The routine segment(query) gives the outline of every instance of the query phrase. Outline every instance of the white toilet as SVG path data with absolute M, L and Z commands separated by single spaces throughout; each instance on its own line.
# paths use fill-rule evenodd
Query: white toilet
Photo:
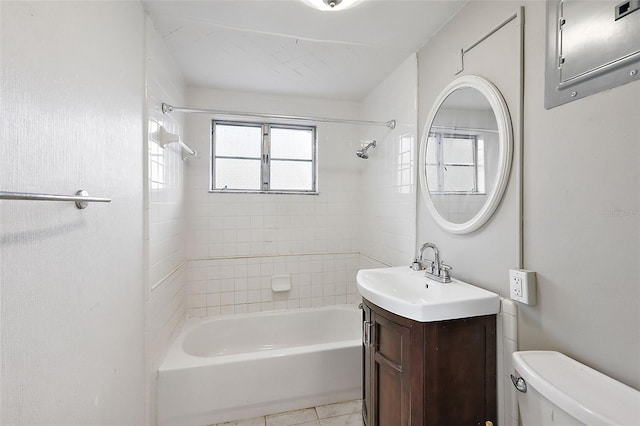
M 512 363 L 516 373 L 510 377 L 518 390 L 518 403 L 523 426 L 533 426 L 554 425 L 558 426 L 587 425 L 601 426 L 605 425 L 640 426 L 640 392 L 578 362 L 558 352 L 546 351 L 522 351 L 513 353 Z

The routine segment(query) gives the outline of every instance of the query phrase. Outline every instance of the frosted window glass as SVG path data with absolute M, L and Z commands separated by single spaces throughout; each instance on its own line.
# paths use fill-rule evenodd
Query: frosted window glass
M 261 190 L 261 160 L 223 159 L 220 158 L 216 160 L 215 171 L 215 179 L 216 189 L 222 189 L 224 188 L 240 190 Z
M 276 128 L 271 128 L 271 157 L 275 159 L 292 159 L 311 160 L 313 157 L 313 131 L 306 129 Z
M 446 163 L 469 164 L 473 164 L 474 160 L 474 150 L 473 141 L 470 139 L 448 138 L 443 138 L 442 142 L 443 146 L 443 161 Z
M 315 148 L 316 139 L 315 127 L 297 126 L 288 126 L 281 124 L 233 122 L 225 121 L 213 121 L 212 158 L 212 191 L 233 190 L 251 192 L 255 191 L 266 192 L 315 192 L 316 153 Z
M 262 146 L 262 126 L 230 125 L 216 124 L 215 129 L 215 156 L 241 157 L 260 158 Z
M 483 139 L 478 139 L 477 142 L 477 192 L 482 193 L 486 193 L 485 162 L 485 145 Z
M 154 190 L 163 189 L 165 185 L 164 172 L 165 165 L 164 164 L 164 156 L 165 150 L 161 148 L 154 142 L 150 140 L 149 145 L 149 179 L 151 183 L 151 189 Z
M 313 189 L 312 174 L 312 162 L 300 161 L 286 161 L 272 160 L 271 165 L 271 180 L 270 189 L 275 191 L 280 190 L 292 190 L 309 191 Z

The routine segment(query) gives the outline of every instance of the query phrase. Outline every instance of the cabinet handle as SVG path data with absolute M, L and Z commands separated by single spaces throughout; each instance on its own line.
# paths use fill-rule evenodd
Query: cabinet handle
M 364 321 L 363 324 L 363 343 L 365 347 L 370 347 L 371 345 L 371 338 L 370 340 L 371 329 L 372 323 L 369 321 Z

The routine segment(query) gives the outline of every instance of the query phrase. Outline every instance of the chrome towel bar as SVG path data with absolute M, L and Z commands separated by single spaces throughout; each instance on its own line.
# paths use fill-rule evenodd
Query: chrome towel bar
M 0 191 L 0 200 L 22 200 L 45 201 L 73 201 L 78 209 L 85 209 L 88 205 L 89 202 L 111 202 L 111 199 L 107 198 L 93 197 L 89 197 L 88 191 L 80 190 L 73 195 L 62 195 L 38 193 L 32 193 L 12 192 Z

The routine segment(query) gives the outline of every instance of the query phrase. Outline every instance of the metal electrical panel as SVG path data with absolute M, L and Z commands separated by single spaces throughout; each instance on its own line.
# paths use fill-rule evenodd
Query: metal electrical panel
M 635 80 L 640 79 L 640 0 L 614 1 L 550 0 L 547 3 L 547 30 L 545 89 L 545 108 L 549 109 Z

